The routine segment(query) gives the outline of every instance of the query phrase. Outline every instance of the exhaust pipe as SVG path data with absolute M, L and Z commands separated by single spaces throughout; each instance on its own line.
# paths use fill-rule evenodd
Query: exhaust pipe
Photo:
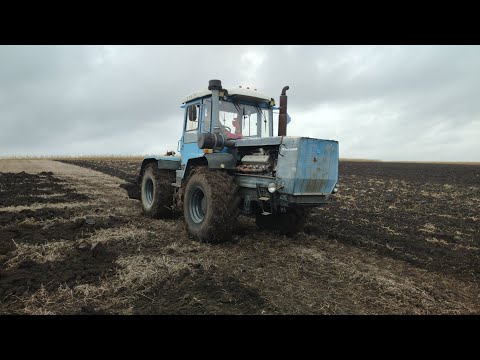
M 289 90 L 289 86 L 285 86 L 282 90 L 282 92 L 280 96 L 279 107 L 279 113 L 278 132 L 278 136 L 286 136 L 287 134 L 287 98 L 286 91 Z

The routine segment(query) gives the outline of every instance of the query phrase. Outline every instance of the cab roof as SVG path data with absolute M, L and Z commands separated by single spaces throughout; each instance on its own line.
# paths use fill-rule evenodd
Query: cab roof
M 228 96 L 246 98 L 253 100 L 264 102 L 265 101 L 270 101 L 272 98 L 262 93 L 252 89 L 236 88 L 227 88 L 222 90 L 227 92 Z M 207 89 L 203 89 L 205 90 L 200 90 L 192 93 L 186 96 L 182 99 L 182 103 L 186 103 L 206 96 L 211 95 L 211 91 Z

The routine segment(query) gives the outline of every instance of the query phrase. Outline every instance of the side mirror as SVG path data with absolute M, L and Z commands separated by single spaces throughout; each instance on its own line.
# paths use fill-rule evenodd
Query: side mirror
M 190 121 L 196 121 L 197 119 L 197 105 L 190 105 L 188 108 L 188 117 Z

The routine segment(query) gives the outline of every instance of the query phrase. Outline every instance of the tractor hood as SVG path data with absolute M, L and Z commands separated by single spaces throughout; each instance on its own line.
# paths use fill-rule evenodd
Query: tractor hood
M 276 137 L 254 138 L 247 138 L 239 139 L 235 140 L 235 147 L 263 146 L 268 146 L 284 144 L 291 143 L 293 140 L 293 143 L 297 142 L 301 139 L 307 139 L 327 141 L 332 141 L 330 140 L 316 139 L 305 137 L 281 136 Z
M 235 147 L 239 147 L 260 146 L 279 145 L 281 144 L 284 137 L 278 136 L 277 137 L 255 138 L 247 138 L 239 139 L 235 140 Z
M 284 187 L 279 191 L 282 193 L 296 195 L 330 195 L 338 181 L 338 164 L 339 156 L 338 141 L 316 139 L 304 137 L 284 137 L 279 149 L 279 154 L 276 173 L 277 179 L 284 182 Z

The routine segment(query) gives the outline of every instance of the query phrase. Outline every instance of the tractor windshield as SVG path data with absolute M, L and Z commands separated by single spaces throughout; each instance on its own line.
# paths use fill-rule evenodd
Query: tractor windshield
M 268 113 L 268 109 L 261 109 L 259 106 L 242 104 L 237 102 L 223 101 L 219 101 L 219 118 L 221 125 L 226 131 L 235 136 L 229 136 L 232 138 L 269 136 L 268 127 L 269 129 Z
M 247 137 L 269 137 L 269 110 L 255 105 L 251 105 L 228 101 L 220 100 L 219 103 L 219 112 L 218 123 L 214 123 L 213 132 L 222 133 L 230 139 L 235 139 Z M 207 124 L 209 128 L 209 120 Z

